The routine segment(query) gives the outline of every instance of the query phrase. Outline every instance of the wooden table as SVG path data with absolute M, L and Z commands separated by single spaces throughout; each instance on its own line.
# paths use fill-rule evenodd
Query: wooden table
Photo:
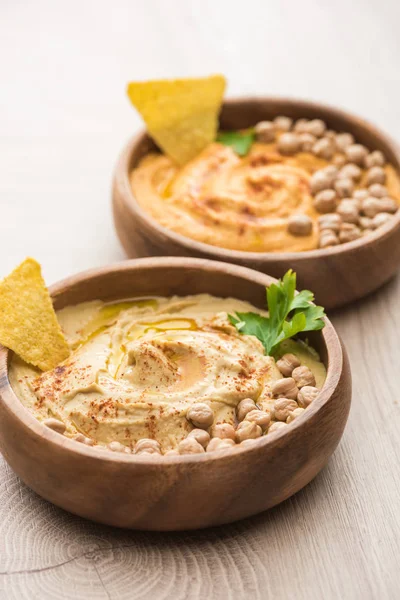
M 140 123 L 123 94 L 128 79 L 164 76 L 204 74 L 221 70 L 229 77 L 229 94 L 264 93 L 309 97 L 340 105 L 371 119 L 400 139 L 398 26 L 400 6 L 396 0 L 381 0 L 276 2 L 249 0 L 245 3 L 217 0 L 164 0 L 97 2 L 74 0 L 63 3 L 37 0 L 33 3 L 5 0 L 0 4 L 1 160 L 0 197 L 2 212 L 0 221 L 1 275 L 5 275 L 28 254 L 40 260 L 49 283 L 77 271 L 124 258 L 114 233 L 110 212 L 110 179 L 118 151 Z M 87 522 L 52 506 L 28 490 L 1 459 L 0 466 L 0 599 L 13 599 L 228 599 L 392 599 L 400 597 L 400 409 L 397 392 L 400 329 L 399 278 L 358 305 L 331 315 L 348 348 L 354 377 L 354 397 L 350 419 L 341 444 L 325 470 L 307 488 L 273 511 L 234 525 L 206 531 L 174 534 L 154 534 L 120 531 Z

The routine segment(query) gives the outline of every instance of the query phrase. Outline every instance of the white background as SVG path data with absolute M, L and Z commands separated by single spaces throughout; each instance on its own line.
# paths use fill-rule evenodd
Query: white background
M 113 168 L 121 148 L 141 124 L 125 96 L 128 80 L 224 72 L 229 81 L 228 94 L 288 95 L 320 100 L 349 109 L 372 121 L 400 140 L 400 0 L 124 0 L 0 0 L 0 278 L 30 254 L 41 262 L 48 284 L 77 271 L 123 259 L 122 251 L 114 232 L 110 207 L 110 192 Z M 275 510 L 234 525 L 207 532 L 171 535 L 123 532 L 89 523 L 53 507 L 28 490 L 0 457 L 0 600 L 84 598 L 88 600 L 228 599 L 319 600 L 391 600 L 398 597 L 400 542 L 400 413 L 398 379 L 400 314 L 398 278 L 365 301 L 336 313 L 332 316 L 350 354 L 355 392 L 349 421 L 341 444 L 326 469 L 304 490 Z
M 123 255 L 114 233 L 110 210 L 110 188 L 113 168 L 118 154 L 129 137 L 141 124 L 125 93 L 126 82 L 136 79 L 207 74 L 222 71 L 228 78 L 228 94 L 269 94 L 300 96 L 342 106 L 370 119 L 400 138 L 399 100 L 400 59 L 400 3 L 395 1 L 363 0 L 259 0 L 202 0 L 59 1 L 0 0 L 0 197 L 0 275 L 4 275 L 28 254 L 40 260 L 48 283 L 76 271 L 122 259 Z

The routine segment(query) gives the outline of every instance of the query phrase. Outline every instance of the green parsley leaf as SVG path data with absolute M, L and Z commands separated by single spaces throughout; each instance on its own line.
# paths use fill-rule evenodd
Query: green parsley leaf
M 220 143 L 230 147 L 240 156 L 245 156 L 249 151 L 253 143 L 255 138 L 255 134 L 253 130 L 248 130 L 243 132 L 239 131 L 223 131 L 219 132 L 217 136 L 216 141 Z
M 314 298 L 314 294 L 311 292 L 307 290 L 302 290 L 304 291 L 299 292 L 294 298 L 291 304 L 291 309 L 300 308 L 308 308 L 310 303 L 313 302 Z
M 268 355 L 275 355 L 281 342 L 295 336 L 300 332 L 318 330 L 322 329 L 325 324 L 323 320 L 325 316 L 323 307 L 312 305 L 314 297 L 312 292 L 304 290 L 295 295 L 296 283 L 296 274 L 290 269 L 276 284 L 272 284 L 266 290 L 267 307 L 269 313 L 268 317 L 253 312 L 243 313 L 236 313 L 236 316 L 228 315 L 229 320 L 241 334 L 252 335 L 258 338 L 262 343 Z
M 306 323 L 303 331 L 309 331 L 318 330 L 322 329 L 325 325 L 323 319 L 325 315 L 324 310 L 321 306 L 317 306 L 311 305 L 306 310 L 298 309 L 296 310 L 296 314 L 304 314 L 306 318 Z
M 236 313 L 237 318 L 232 315 L 228 315 L 230 322 L 237 328 L 240 333 L 257 337 L 263 344 L 265 348 L 269 347 L 272 341 L 270 337 L 271 331 L 269 324 L 269 318 L 263 316 L 256 313 L 249 312 L 247 313 Z

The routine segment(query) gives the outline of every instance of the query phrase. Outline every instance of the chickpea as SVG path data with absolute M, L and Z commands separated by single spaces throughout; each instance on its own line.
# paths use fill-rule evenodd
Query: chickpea
M 207 453 L 208 452 L 216 450 L 220 445 L 222 441 L 222 439 L 220 438 L 212 438 L 206 448 Z
M 308 133 L 318 138 L 322 137 L 324 134 L 326 130 L 326 124 L 320 119 L 313 119 L 304 125 L 304 126 L 306 133 Z
M 144 449 L 134 453 L 135 455 L 140 456 L 144 456 L 142 455 L 155 457 L 163 455 L 162 454 L 162 453 L 157 451 L 157 450 L 150 448 L 146 448 Z
M 335 176 L 330 173 L 322 169 L 315 172 L 310 179 L 310 190 L 312 195 L 316 195 L 320 191 L 331 188 L 335 178 Z
M 142 438 L 136 442 L 133 452 L 136 454 L 144 452 L 153 453 L 161 453 L 161 447 L 158 441 L 148 438 Z
M 386 197 L 388 194 L 388 189 L 384 186 L 382 184 L 376 183 L 377 184 L 372 184 L 368 189 L 370 197 L 371 196 L 378 198 Z
M 317 156 L 324 159 L 329 160 L 333 157 L 335 150 L 334 145 L 331 140 L 326 138 L 322 138 L 317 141 L 312 148 L 312 152 Z
M 347 198 L 347 197 L 351 196 L 354 190 L 354 182 L 352 179 L 348 178 L 340 178 L 335 181 L 334 186 L 335 189 L 339 196 L 343 198 Z
M 66 425 L 61 420 L 54 418 L 48 418 L 43 421 L 43 424 L 50 429 L 60 434 L 64 434 L 64 433 L 66 429 Z
M 276 397 L 280 397 L 292 399 L 297 399 L 298 390 L 295 381 L 291 376 L 286 378 L 278 379 L 273 383 L 271 388 L 272 394 Z
M 355 181 L 359 181 L 361 177 L 362 173 L 362 172 L 361 168 L 357 165 L 352 163 L 349 163 L 342 167 L 342 168 L 339 173 L 339 177 L 342 178 L 347 178 L 351 179 Z
M 311 370 L 306 366 L 300 366 L 293 370 L 292 376 L 296 383 L 298 388 L 302 389 L 301 388 L 305 386 L 315 386 L 315 377 Z
M 297 357 L 293 354 L 287 353 L 282 356 L 276 363 L 277 367 L 284 377 L 288 377 L 291 376 L 292 372 L 296 367 L 300 366 L 300 362 Z
M 363 165 L 365 159 L 368 153 L 368 151 L 366 147 L 360 144 L 352 144 L 345 149 L 345 154 L 349 162 L 354 163 L 358 165 Z
M 386 175 L 385 170 L 381 167 L 377 166 L 373 166 L 375 167 L 372 167 L 368 170 L 367 175 L 366 181 L 368 186 L 375 184 L 379 184 L 383 185 L 385 183 L 386 179 Z
M 358 199 L 360 198 L 356 198 L 355 199 L 354 194 L 350 197 L 348 198 L 344 198 L 342 199 L 348 201 L 352 202 L 359 212 L 361 211 L 362 200 Z
M 130 453 L 130 449 L 126 446 L 117 441 L 114 441 L 108 444 L 108 449 L 114 452 Z
M 362 200 L 366 199 L 369 195 L 369 193 L 367 189 L 359 189 L 354 191 L 352 197 L 353 199 L 361 202 Z
M 345 243 L 356 240 L 356 239 L 360 238 L 362 234 L 360 229 L 356 225 L 349 223 L 343 223 L 340 230 L 339 235 L 339 239 L 341 243 Z
M 221 439 L 230 439 L 235 440 L 235 428 L 231 424 L 227 423 L 220 423 L 222 424 L 217 424 L 212 427 L 211 433 L 212 437 L 217 437 Z M 252 412 L 254 411 L 249 411 Z
M 254 422 L 245 420 L 238 425 L 236 432 L 236 442 L 239 443 L 246 439 L 254 439 L 259 437 L 262 435 L 262 431 L 261 427 Z
M 236 445 L 235 441 L 230 439 L 230 438 L 221 439 L 219 438 L 214 438 L 216 439 L 220 439 L 219 448 L 217 449 L 223 449 L 235 447 Z
M 290 412 L 286 420 L 287 425 L 288 424 L 295 420 L 297 417 L 304 413 L 305 409 L 300 407 Z
M 277 146 L 279 151 L 283 154 L 288 155 L 294 154 L 300 150 L 301 145 L 299 137 L 296 134 L 287 132 L 289 133 L 284 133 L 279 137 Z
M 324 136 L 334 141 L 336 147 L 335 138 L 336 140 L 336 132 L 333 130 L 326 130 L 324 134 Z
M 391 214 L 384 212 L 382 212 L 375 215 L 372 220 L 372 229 L 376 229 L 390 220 L 391 220 L 392 216 Z
M 373 228 L 372 225 L 372 218 L 364 216 L 361 216 L 359 219 L 359 226 L 364 230 L 370 230 Z
M 137 441 L 134 447 L 134 452 L 141 450 L 148 449 L 150 448 L 156 450 L 161 451 L 161 447 L 159 442 L 157 440 L 149 438 L 142 438 Z
M 398 208 L 399 208 L 397 202 L 393 198 L 389 197 L 382 197 L 381 200 L 382 212 L 394 213 L 397 212 Z
M 245 421 L 250 421 L 255 423 L 260 426 L 263 431 L 267 428 L 271 420 L 271 416 L 270 411 L 263 411 L 258 409 L 248 412 L 245 418 Z
M 293 130 L 298 133 L 308 133 L 307 129 L 308 121 L 307 119 L 301 118 L 296 121 L 294 125 Z
M 95 444 L 94 440 L 90 439 L 92 438 L 87 437 L 80 433 L 79 432 L 76 436 L 75 434 L 74 440 L 89 446 L 94 446 Z
M 367 197 L 366 199 L 362 201 L 361 211 L 368 217 L 373 218 L 377 213 L 382 212 L 381 207 L 381 203 L 379 199 L 374 197 Z
M 210 440 L 210 436 L 208 432 L 202 429 L 195 428 L 189 433 L 187 437 L 189 438 L 193 438 L 205 448 L 208 444 Z
M 330 213 L 334 211 L 336 207 L 337 195 L 335 190 L 329 189 L 320 191 L 316 196 L 313 204 L 316 210 L 320 213 Z
M 232 440 L 228 438 L 224 439 L 218 438 L 212 438 L 206 449 L 207 451 L 208 452 L 227 449 L 235 446 L 235 442 Z
M 364 164 L 367 169 L 377 166 L 382 167 L 384 166 L 386 161 L 384 156 L 382 152 L 377 150 L 369 154 L 365 157 Z
M 278 116 L 274 118 L 273 123 L 276 128 L 277 129 L 281 131 L 286 131 L 284 132 L 290 131 L 291 127 L 292 127 L 293 121 L 292 119 L 286 116 Z
M 248 398 L 241 400 L 237 406 L 236 411 L 236 413 L 238 421 L 243 421 L 247 413 L 255 409 L 256 409 L 256 407 L 255 403 L 252 399 Z
M 308 386 L 308 385 L 301 388 L 299 392 L 297 400 L 298 404 L 301 408 L 305 408 L 309 406 L 315 399 L 319 393 L 319 389 L 314 386 Z
M 316 142 L 317 138 L 309 133 L 302 133 L 298 135 L 300 142 L 300 149 L 304 152 L 311 152 L 312 148 Z
M 319 170 L 321 171 L 331 178 L 332 183 L 337 177 L 339 172 L 339 171 L 337 167 L 333 165 L 329 165 Z
M 281 421 L 286 421 L 287 418 L 290 412 L 298 408 L 298 404 L 295 400 L 287 398 L 281 398 L 276 400 L 274 405 L 275 411 L 275 416 L 276 420 Z
M 313 225 L 312 221 L 310 217 L 306 215 L 299 214 L 297 215 L 293 215 L 289 217 L 288 222 L 288 229 L 289 233 L 295 236 L 306 236 L 311 234 Z
M 335 246 L 339 244 L 339 240 L 335 232 L 331 230 L 327 229 L 326 229 L 321 232 L 319 239 L 319 248 L 323 249 Z
M 208 404 L 199 402 L 194 404 L 188 409 L 186 417 L 197 428 L 206 429 L 213 423 L 214 417 L 213 412 L 211 408 Z
M 178 447 L 178 451 L 180 455 L 189 454 L 195 454 L 204 453 L 204 448 L 194 437 L 188 437 L 180 442 L 179 441 Z
M 335 140 L 336 145 L 339 150 L 343 152 L 348 148 L 354 144 L 354 138 L 352 134 L 348 133 L 340 133 L 336 135 Z
M 358 223 L 359 217 L 359 208 L 357 202 L 351 199 L 343 199 L 340 203 L 337 208 L 337 212 L 340 216 L 343 222 L 354 223 Z
M 276 132 L 276 128 L 274 124 L 270 121 L 262 121 L 256 124 L 254 129 L 257 141 L 264 143 L 270 143 L 275 140 Z
M 347 162 L 346 157 L 342 154 L 337 154 L 333 157 L 332 161 L 335 166 L 339 168 L 343 167 Z
M 245 439 L 240 443 L 240 447 L 252 446 L 253 445 L 256 443 L 257 439 Z
M 320 231 L 329 230 L 333 232 L 338 233 L 342 222 L 340 215 L 336 213 L 330 213 L 322 215 L 318 218 L 318 222 Z
M 396 201 L 394 199 L 387 197 L 378 199 L 374 197 L 370 197 L 363 201 L 362 206 L 362 210 L 365 215 L 372 218 L 376 215 L 381 212 L 385 212 L 392 213 L 396 212 L 398 208 Z
M 268 434 L 271 433 L 272 433 L 286 427 L 287 426 L 286 422 L 283 422 L 277 421 L 273 423 L 272 423 L 270 427 L 269 426 Z

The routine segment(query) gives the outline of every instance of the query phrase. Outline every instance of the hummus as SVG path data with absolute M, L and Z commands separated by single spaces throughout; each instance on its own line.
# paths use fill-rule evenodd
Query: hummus
M 281 155 L 275 143 L 254 143 L 246 157 L 239 157 L 232 148 L 216 143 L 211 144 L 199 155 L 183 167 L 177 167 L 166 155 L 154 153 L 145 156 L 131 174 L 131 184 L 134 195 L 141 207 L 163 226 L 180 234 L 201 242 L 233 250 L 259 252 L 288 252 L 305 251 L 317 248 L 319 243 L 318 219 L 319 215 L 314 206 L 309 184 L 312 174 L 332 163 L 309 152 L 302 152 L 289 156 Z M 310 235 L 295 236 L 288 232 L 288 218 L 298 214 L 309 216 L 314 225 Z M 389 195 L 400 201 L 400 179 L 391 165 L 385 167 Z
M 238 311 L 260 311 L 249 304 L 238 300 L 217 298 L 206 295 L 185 297 L 141 299 L 109 305 L 96 301 L 62 309 L 57 315 L 72 351 L 69 358 L 53 370 L 41 373 L 14 355 L 9 372 L 11 385 L 23 404 L 41 421 L 53 417 L 66 424 L 66 436 L 75 437 L 79 432 L 101 446 L 117 441 L 130 448 L 141 438 L 156 438 L 164 451 L 175 448 L 193 427 L 186 417 L 187 410 L 195 402 L 208 403 L 214 414 L 214 423 L 235 423 L 235 407 L 244 398 L 253 398 L 260 407 L 271 407 L 272 403 L 271 384 L 282 377 L 273 358 L 264 354 L 263 346 L 256 337 L 239 334 L 227 319 L 227 313 Z M 326 375 L 324 366 L 313 351 L 303 344 L 291 341 L 285 351 L 295 352 L 301 362 L 314 372 L 317 387 L 322 387 Z

